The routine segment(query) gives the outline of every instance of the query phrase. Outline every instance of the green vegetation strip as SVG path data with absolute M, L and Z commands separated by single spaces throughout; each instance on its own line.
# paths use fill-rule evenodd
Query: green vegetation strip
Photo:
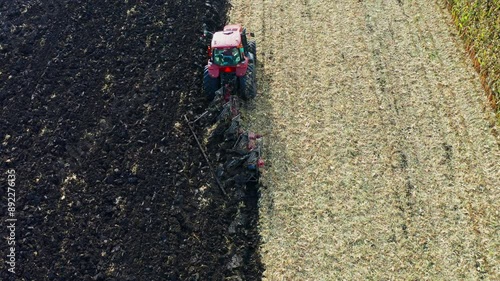
M 463 38 L 470 53 L 473 58 L 476 69 L 481 74 L 483 85 L 490 96 L 490 99 L 497 113 L 498 120 L 500 123 L 500 0 L 446 0 L 460 33 Z

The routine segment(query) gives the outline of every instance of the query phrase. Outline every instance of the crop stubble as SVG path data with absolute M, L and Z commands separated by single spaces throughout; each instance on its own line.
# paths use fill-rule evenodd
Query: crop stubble
M 447 15 L 441 4 L 421 1 L 280 1 L 262 0 L 248 1 L 232 0 L 231 22 L 241 22 L 257 34 L 259 63 L 259 95 L 246 123 L 267 135 L 266 157 L 271 164 L 262 177 L 265 186 L 260 203 L 260 227 L 263 243 L 261 251 L 267 280 L 333 280 L 339 278 L 358 280 L 368 278 L 473 280 L 498 278 L 500 273 L 498 214 L 500 177 L 499 160 L 499 141 L 493 134 L 495 122 L 477 75 L 469 63 Z

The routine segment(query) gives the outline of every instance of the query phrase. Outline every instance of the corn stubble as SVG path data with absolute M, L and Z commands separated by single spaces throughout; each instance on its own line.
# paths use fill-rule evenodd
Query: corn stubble
M 481 278 L 493 280 L 499 278 L 499 216 L 500 158 L 499 141 L 490 131 L 492 114 L 478 76 L 470 65 L 446 13 L 437 4 L 424 1 L 282 1 L 262 0 L 254 1 L 232 0 L 231 22 L 240 22 L 256 33 L 259 59 L 259 94 L 245 123 L 266 135 L 266 158 L 270 164 L 262 177 L 263 184 L 260 211 L 261 254 L 266 268 L 264 280 L 477 280 Z

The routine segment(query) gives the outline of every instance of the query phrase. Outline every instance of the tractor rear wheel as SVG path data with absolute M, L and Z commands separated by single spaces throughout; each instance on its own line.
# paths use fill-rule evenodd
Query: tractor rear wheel
M 256 81 L 256 77 L 255 72 L 254 65 L 249 65 L 247 69 L 246 75 L 240 78 L 240 82 L 241 96 L 244 100 L 249 100 L 255 98 L 257 92 Z
M 210 102 L 215 97 L 215 93 L 218 89 L 219 87 L 219 83 L 218 78 L 213 78 L 209 75 L 208 66 L 205 66 L 203 75 L 203 89 L 206 97 Z

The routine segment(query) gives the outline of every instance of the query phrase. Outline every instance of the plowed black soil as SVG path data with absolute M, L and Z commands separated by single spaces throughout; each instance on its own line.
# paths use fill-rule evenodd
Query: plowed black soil
M 6 172 L 10 167 L 16 170 L 17 219 L 16 246 L 16 274 L 8 273 L 5 261 L 7 242 L 1 242 L 1 280 L 260 280 L 262 270 L 257 251 L 257 191 L 249 188 L 241 200 L 232 189 L 226 199 L 216 186 L 205 161 L 182 117 L 186 113 L 191 117 L 202 112 L 206 106 L 201 90 L 201 73 L 205 55 L 199 40 L 203 22 L 213 31 L 223 26 L 228 5 L 225 0 L 113 1 L 60 0 L 56 1 L 12 1 L 0 1 L 0 92 L 1 118 L 0 129 L 1 147 L 2 187 L 6 184 Z M 6 236 L 7 231 L 2 218 L 2 237 Z M 205 128 L 197 125 L 197 134 L 202 135 Z M 2 188 L 2 206 L 8 201 Z M 6 217 L 7 209 L 3 207 L 1 216 Z M 215 155 L 214 146 L 209 155 Z

